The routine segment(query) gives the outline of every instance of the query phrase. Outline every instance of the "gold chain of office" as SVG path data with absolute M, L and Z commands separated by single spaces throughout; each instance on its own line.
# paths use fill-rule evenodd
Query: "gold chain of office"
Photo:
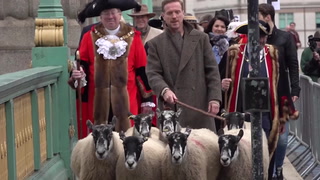
M 107 35 L 103 35 L 96 29 L 95 28 L 95 32 L 99 37 L 109 41 L 114 44 L 115 43 L 119 41 L 125 40 L 126 39 L 130 37 L 134 34 L 134 31 L 132 30 L 125 35 L 124 34 L 121 38 L 120 36 L 119 39 L 108 39 Z

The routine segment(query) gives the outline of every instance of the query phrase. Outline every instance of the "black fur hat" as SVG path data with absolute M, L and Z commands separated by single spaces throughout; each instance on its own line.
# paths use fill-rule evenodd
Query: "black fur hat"
M 141 7 L 135 0 L 93 0 L 93 1 L 88 3 L 85 7 L 78 15 L 78 20 L 82 23 L 84 23 L 85 19 L 87 18 L 99 16 L 102 11 L 108 9 L 117 8 L 121 10 L 122 11 L 124 11 L 135 8 L 135 11 L 140 11 Z

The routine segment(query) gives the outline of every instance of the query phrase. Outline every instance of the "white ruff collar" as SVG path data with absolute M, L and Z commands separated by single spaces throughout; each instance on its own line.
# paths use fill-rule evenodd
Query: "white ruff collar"
M 111 59 L 111 60 L 115 60 L 126 52 L 126 48 L 128 44 L 127 42 L 115 35 L 106 35 L 106 36 L 99 38 L 95 43 L 99 48 L 97 49 L 97 53 L 99 54 L 103 54 L 103 58 L 106 60 Z

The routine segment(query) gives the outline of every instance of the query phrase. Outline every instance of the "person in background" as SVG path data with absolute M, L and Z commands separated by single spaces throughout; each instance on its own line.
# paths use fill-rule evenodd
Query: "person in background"
M 141 36 L 144 46 L 146 42 L 153 38 L 162 33 L 162 30 L 155 28 L 151 27 L 148 23 L 149 19 L 155 16 L 155 13 L 150 13 L 149 14 L 147 5 L 143 4 L 141 6 L 141 10 L 139 11 L 135 11 L 131 14 L 127 14 L 133 18 L 136 30 L 140 31 L 141 32 Z
M 320 31 L 316 31 L 314 34 L 314 36 L 309 36 L 309 47 L 305 48 L 301 56 L 300 66 L 303 73 L 311 78 L 314 82 L 318 82 L 320 83 L 319 79 L 320 77 L 320 60 L 319 56 L 320 50 Z
M 299 65 L 297 55 L 296 45 L 292 36 L 289 32 L 283 31 L 278 29 L 274 23 L 275 11 L 274 7 L 270 4 L 263 3 L 259 5 L 259 20 L 262 20 L 268 23 L 271 29 L 270 35 L 268 36 L 267 43 L 276 46 L 278 50 L 279 62 L 279 80 L 277 93 L 278 93 L 279 114 L 280 126 L 280 134 L 276 150 L 273 158 L 270 163 L 269 172 L 269 176 L 276 176 L 277 179 L 283 179 L 282 167 L 286 153 L 289 131 L 289 124 L 287 121 L 290 119 L 297 119 L 300 113 L 295 109 L 294 102 L 298 100 L 301 89 L 299 85 Z
M 213 15 L 209 14 L 205 14 L 207 15 L 204 15 L 200 18 L 199 25 L 203 27 L 204 30 L 208 28 L 207 27 L 209 23 L 213 17 Z
M 287 31 L 292 34 L 295 42 L 296 48 L 297 49 L 301 47 L 301 43 L 300 40 L 299 35 L 295 28 L 296 28 L 296 23 L 294 22 L 290 22 L 289 26 L 287 27 Z
M 88 86 L 82 87 L 83 98 L 86 98 L 86 105 L 81 108 L 87 112 L 82 114 L 83 121 L 82 128 L 82 134 L 78 134 L 80 139 L 84 137 L 88 134 L 85 123 L 88 118 L 96 124 L 104 124 L 115 115 L 118 119 L 115 129 L 117 131 L 125 131 L 130 127 L 130 123 L 128 119 L 129 112 L 137 114 L 145 108 L 149 109 L 154 106 L 152 102 L 144 101 L 152 95 L 152 91 L 148 85 L 145 72 L 146 60 L 146 55 L 139 32 L 135 30 L 130 26 L 120 21 L 121 17 L 122 11 L 134 8 L 140 9 L 140 5 L 135 0 L 109 0 L 108 2 L 94 1 L 90 3 L 79 13 L 78 18 L 82 24 L 86 18 L 100 16 L 100 23 L 92 26 L 90 30 L 84 34 L 79 47 L 79 57 L 81 66 L 80 70 L 74 69 L 68 83 L 72 88 L 76 88 L 75 81 L 85 77 Z M 79 121 L 77 126 L 80 127 Z
M 268 79 L 269 90 L 270 94 L 269 99 L 264 99 L 263 103 L 264 102 L 269 101 L 271 108 L 269 112 L 263 112 L 261 118 L 262 116 L 262 127 L 268 139 L 269 149 L 269 153 L 273 153 L 276 147 L 277 140 L 279 131 L 278 130 L 279 122 L 278 115 L 278 111 L 277 90 L 279 74 L 278 69 L 278 65 L 277 50 L 274 46 L 266 44 L 267 38 L 270 31 L 270 26 L 263 21 L 259 21 L 260 36 L 259 41 L 260 56 L 259 57 L 260 62 L 259 77 L 267 77 Z M 232 81 L 226 86 L 224 90 L 229 92 L 227 99 L 227 112 L 245 112 L 243 105 L 244 100 L 242 94 L 243 78 L 249 78 L 252 70 L 253 70 L 249 59 L 248 44 L 235 44 L 229 47 L 228 54 L 228 62 L 230 62 L 228 68 L 229 75 Z M 248 24 L 244 24 L 235 29 L 235 31 L 240 34 L 248 34 Z M 252 98 L 253 102 L 256 98 Z M 251 95 L 254 96 L 254 91 Z
M 203 30 L 202 26 L 199 25 L 197 18 L 190 13 L 186 13 L 184 16 L 184 20 L 189 23 L 196 29 L 200 31 L 204 31 Z
M 144 4 L 141 4 L 141 10 L 139 11 L 133 11 L 133 13 L 131 14 L 127 14 L 132 17 L 133 17 L 134 23 L 136 30 L 140 31 L 141 32 L 141 36 L 144 46 L 146 46 L 146 43 L 150 40 L 162 33 L 163 31 L 159 29 L 149 26 L 148 22 L 150 18 L 154 17 L 156 13 L 152 13 L 148 12 L 148 6 Z M 156 97 L 157 96 L 153 95 L 149 101 L 152 101 L 155 105 L 152 109 L 155 113 L 157 106 L 156 108 Z M 156 116 L 154 116 L 152 122 L 152 123 L 155 127 L 157 124 L 156 120 Z M 148 112 L 141 112 L 144 113 L 150 113 Z M 146 52 L 147 54 L 147 49 Z
M 213 118 L 195 111 L 192 111 L 176 103 L 176 99 L 191 106 L 210 112 L 209 113 L 218 114 L 221 101 L 221 87 L 218 66 L 214 58 L 208 36 L 204 33 L 195 29 L 188 23 L 184 20 L 183 3 L 178 0 L 164 0 L 162 3 L 162 15 L 168 27 L 164 32 L 148 42 L 149 47 L 148 54 L 148 62 L 146 70 L 149 83 L 152 89 L 158 97 L 159 105 L 160 110 L 164 110 L 164 106 L 170 106 L 173 110 L 182 109 L 181 115 L 179 117 L 180 126 L 194 128 L 207 128 L 215 132 L 215 124 Z
M 210 43 L 212 46 L 212 50 L 215 56 L 215 58 L 218 64 L 220 63 L 222 57 L 229 47 L 228 36 L 227 38 L 226 33 L 229 23 L 230 23 L 228 19 L 226 17 L 222 16 L 215 16 L 209 23 L 206 30 L 204 32 L 208 34 L 209 36 Z

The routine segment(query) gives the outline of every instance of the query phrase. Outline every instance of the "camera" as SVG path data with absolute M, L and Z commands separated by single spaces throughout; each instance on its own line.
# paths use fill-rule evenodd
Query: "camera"
M 316 41 L 320 41 L 320 38 L 316 37 L 312 36 L 314 35 L 309 35 L 311 36 L 308 36 L 308 42 L 309 46 L 313 53 L 314 52 L 318 52 L 316 53 L 320 54 L 320 49 L 316 47 L 318 46 L 317 45 Z

